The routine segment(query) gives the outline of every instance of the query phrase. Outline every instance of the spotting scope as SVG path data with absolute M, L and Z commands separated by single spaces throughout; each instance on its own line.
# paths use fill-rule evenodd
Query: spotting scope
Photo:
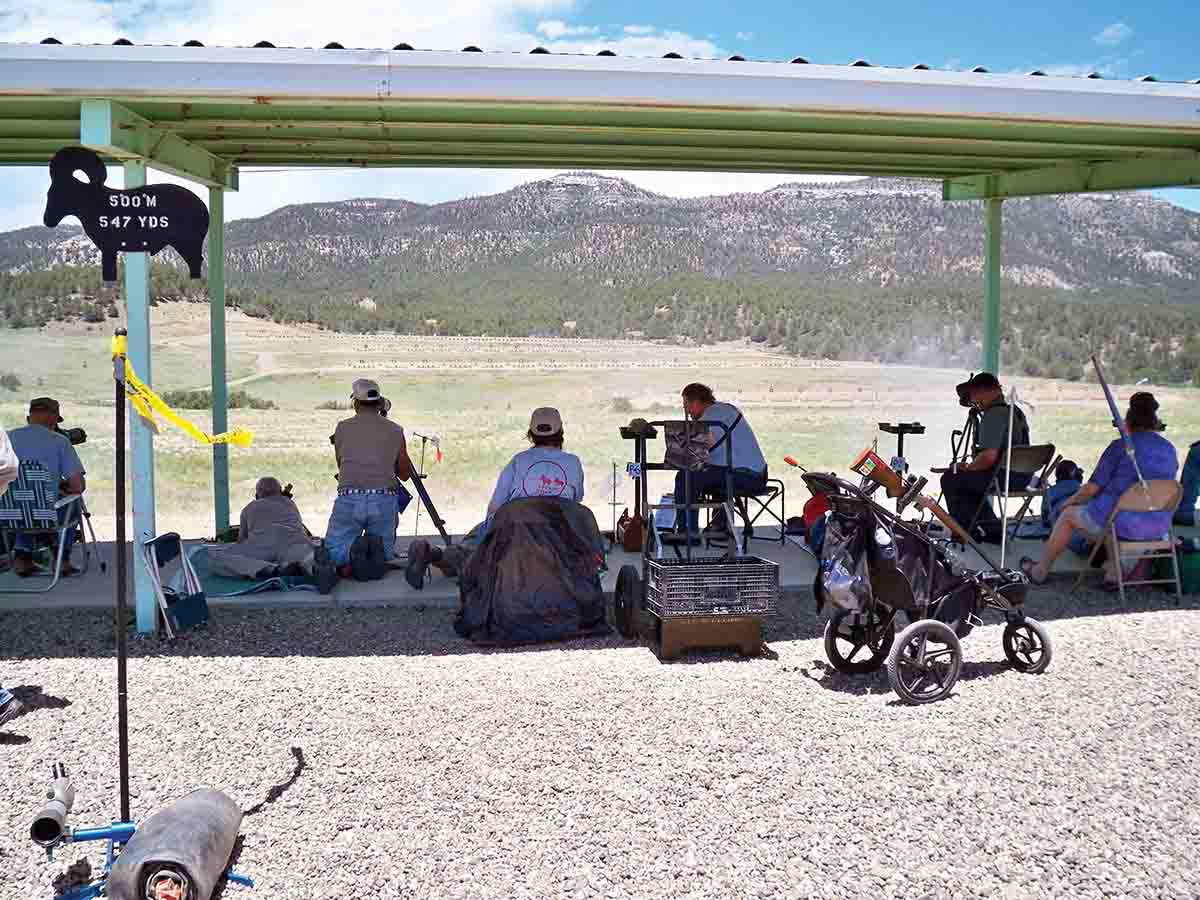
M 40 846 L 50 849 L 56 846 L 67 837 L 66 821 L 71 811 L 75 797 L 75 789 L 62 763 L 57 763 L 52 768 L 52 781 L 46 793 L 46 802 L 34 817 L 30 830 L 31 839 Z

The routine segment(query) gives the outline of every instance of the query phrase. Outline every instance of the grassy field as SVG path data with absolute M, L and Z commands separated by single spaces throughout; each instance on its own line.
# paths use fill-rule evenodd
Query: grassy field
M 438 465 L 427 455 L 428 486 L 440 513 L 459 531 L 478 521 L 498 472 L 512 454 L 527 446 L 523 438 L 532 407 L 554 404 L 563 412 L 568 448 L 583 458 L 589 502 L 603 528 L 611 522 L 612 464 L 618 462 L 617 501 L 632 506 L 632 483 L 622 474 L 633 448 L 619 438 L 618 427 L 633 417 L 677 418 L 678 391 L 687 381 L 702 380 L 743 409 L 759 437 L 773 474 L 786 480 L 792 510 L 797 512 L 807 495 L 798 474 L 781 462 L 788 453 L 811 469 L 843 472 L 854 455 L 877 438 L 886 456 L 894 452 L 895 438 L 877 431 L 879 421 L 921 421 L 928 433 L 907 440 L 906 454 L 917 472 L 942 463 L 949 457 L 949 433 L 964 422 L 952 388 L 966 372 L 796 360 L 756 346 L 677 347 L 635 342 L 342 336 L 253 320 L 230 311 L 229 380 L 252 395 L 276 402 L 278 411 L 232 410 L 230 424 L 255 431 L 252 450 L 231 449 L 231 501 L 235 512 L 252 497 L 254 480 L 267 473 L 291 483 L 311 529 L 322 531 L 332 503 L 335 465 L 328 437 L 346 412 L 316 408 L 331 401 L 345 403 L 353 378 L 375 377 L 395 405 L 391 416 L 408 430 L 414 460 L 421 449 L 414 433 L 440 436 L 445 459 Z M 24 383 L 18 392 L 0 392 L 0 423 L 9 428 L 22 423 L 28 398 L 41 393 L 58 397 L 69 425 L 85 427 L 90 441 L 79 450 L 90 475 L 89 502 L 101 537 L 112 534 L 113 417 L 106 330 L 78 325 L 0 333 L 0 372 L 14 371 Z M 1050 441 L 1089 470 L 1113 433 L 1099 386 L 1020 378 L 1014 382 L 1028 408 L 1035 442 Z M 211 451 L 170 428 L 156 440 L 157 527 L 195 537 L 212 533 Z M 153 383 L 158 390 L 209 386 L 208 322 L 203 305 L 169 304 L 153 309 Z M 1200 434 L 1200 413 L 1192 389 L 1157 389 L 1169 436 L 1182 449 Z M 400 528 L 411 534 L 415 512 L 411 507 Z M 207 431 L 209 415 L 196 412 L 193 419 Z M 1119 398 L 1125 401 L 1132 388 L 1118 385 Z

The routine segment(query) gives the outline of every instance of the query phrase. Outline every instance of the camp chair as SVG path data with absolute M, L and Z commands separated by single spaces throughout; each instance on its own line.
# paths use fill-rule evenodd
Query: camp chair
M 735 511 L 743 522 L 743 552 L 748 552 L 748 541 L 755 538 L 754 526 L 764 514 L 779 524 L 779 538 L 769 537 L 757 539 L 777 541 L 782 544 L 786 541 L 786 524 L 785 485 L 781 479 L 768 478 L 763 489 L 752 493 L 735 493 L 733 500 Z M 749 507 L 751 500 L 757 505 L 752 516 Z M 778 511 L 771 505 L 778 501 Z
M 208 621 L 208 606 L 203 588 L 195 570 L 183 549 L 179 533 L 170 532 L 138 544 L 142 562 L 148 574 L 154 590 L 166 636 L 172 640 L 178 632 Z M 170 587 L 164 587 L 161 575 L 161 569 L 178 557 L 184 577 L 184 593 L 179 593 Z
M 81 522 L 81 495 L 69 494 L 52 501 L 57 489 L 49 471 L 39 462 L 27 460 L 20 463 L 17 477 L 0 499 L 0 544 L 11 556 L 18 533 L 33 537 L 52 536 L 56 541 L 53 566 L 49 573 L 41 573 L 41 577 L 50 577 L 50 583 L 43 587 L 8 587 L 4 592 L 21 593 L 43 593 L 51 591 L 60 580 L 65 558 L 66 535 L 74 529 L 79 529 L 79 543 L 84 553 L 82 573 L 86 573 L 90 556 Z M 60 522 L 60 512 L 63 508 L 67 510 Z
M 779 536 L 760 537 L 756 539 L 776 541 L 782 544 L 786 542 L 785 486 L 781 480 L 768 478 L 763 488 L 753 493 L 734 492 L 731 504 L 736 518 L 741 518 L 743 525 L 741 544 L 743 553 L 748 553 L 749 540 L 755 539 L 754 526 L 764 514 L 779 523 Z M 721 536 L 710 536 L 705 538 L 705 546 L 724 545 L 725 539 Z M 750 508 L 750 500 L 757 504 L 752 514 Z M 715 495 L 705 494 L 705 498 L 715 501 Z M 712 508 L 707 510 L 710 523 L 712 518 Z M 778 501 L 778 511 L 771 505 Z
M 1096 544 L 1089 559 L 1089 570 L 1097 555 L 1100 546 L 1107 545 L 1109 554 L 1113 561 L 1121 602 L 1125 603 L 1125 589 L 1126 585 L 1174 584 L 1177 598 L 1182 599 L 1182 588 L 1173 527 L 1169 522 L 1165 539 L 1141 541 L 1121 540 L 1116 534 L 1116 518 L 1119 512 L 1161 512 L 1172 513 L 1178 505 L 1183 488 L 1178 481 L 1163 479 L 1147 481 L 1144 488 L 1141 483 L 1136 483 L 1125 490 L 1106 522 L 1106 540 Z M 1167 557 L 1171 558 L 1173 576 L 1169 578 L 1147 578 L 1130 581 L 1125 580 L 1121 563 L 1123 559 L 1147 560 Z M 1087 570 L 1077 578 L 1075 588 L 1079 586 Z
M 1046 482 L 1050 472 L 1062 456 L 1056 455 L 1054 443 L 1037 445 L 1014 445 L 1011 449 L 1009 469 L 1012 475 L 1029 475 L 1033 479 L 1027 488 L 1005 490 L 1004 465 L 998 466 L 993 470 L 992 479 L 968 528 L 970 532 L 978 522 L 985 506 L 997 498 L 1006 506 L 1009 499 L 1020 498 L 1023 502 L 1016 516 L 1008 518 L 1010 523 L 1015 523 L 1014 540 L 1019 534 L 1020 527 L 1034 499 L 1044 497 L 1047 487 Z

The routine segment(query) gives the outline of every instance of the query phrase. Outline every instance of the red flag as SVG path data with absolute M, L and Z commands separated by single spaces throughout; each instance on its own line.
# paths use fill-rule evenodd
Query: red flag
M 439 445 L 435 449 L 435 462 L 439 464 L 442 460 L 442 452 Z

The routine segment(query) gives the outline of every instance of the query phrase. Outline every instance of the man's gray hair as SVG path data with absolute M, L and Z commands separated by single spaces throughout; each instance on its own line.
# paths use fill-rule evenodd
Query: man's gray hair
M 268 497 L 282 494 L 282 486 L 279 480 L 274 477 L 269 476 L 260 478 L 257 482 L 255 491 L 256 499 L 260 499 Z

